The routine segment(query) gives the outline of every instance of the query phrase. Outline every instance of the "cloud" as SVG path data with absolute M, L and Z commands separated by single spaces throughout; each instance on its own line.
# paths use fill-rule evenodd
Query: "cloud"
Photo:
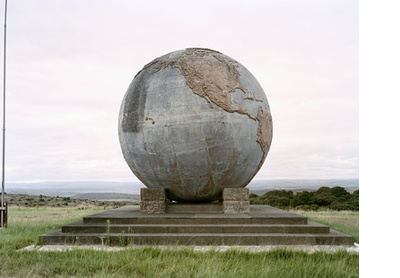
M 120 104 L 130 81 L 143 66 L 155 58 L 172 51 L 195 46 L 212 48 L 236 59 L 252 72 L 265 90 L 271 107 L 274 124 L 274 136 L 270 154 L 256 178 L 358 178 L 358 1 L 111 1 L 66 1 L 17 1 L 9 6 L 8 31 L 6 176 L 8 181 L 79 180 L 137 181 L 122 158 L 117 135 L 117 122 Z

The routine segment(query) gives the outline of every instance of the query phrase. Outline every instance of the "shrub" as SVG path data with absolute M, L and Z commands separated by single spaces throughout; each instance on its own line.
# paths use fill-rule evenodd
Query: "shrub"
M 294 196 L 292 191 L 280 190 L 273 190 L 266 193 L 261 196 L 259 196 L 253 193 L 250 194 L 250 204 L 261 205 L 268 205 L 280 208 L 292 208 L 315 211 L 322 207 L 322 208 L 336 210 L 348 210 L 359 211 L 359 190 L 355 191 L 351 194 L 341 187 L 335 187 L 331 188 L 327 187 L 322 187 L 317 190 L 318 191 L 312 192 L 307 191 L 297 192 Z
M 321 187 L 316 191 L 314 195 L 315 201 L 316 204 L 320 206 L 328 206 L 333 203 L 336 199 L 333 195 L 331 191 L 331 188 L 327 187 Z
M 308 205 L 314 205 L 315 203 L 314 196 L 314 192 L 304 191 L 296 193 L 296 194 L 292 200 L 291 205 L 293 207 L 303 206 Z
M 249 196 L 250 199 L 254 199 L 258 197 L 258 195 L 253 193 L 250 193 Z
M 290 207 L 291 201 L 293 198 L 293 193 L 292 191 L 280 190 L 274 190 L 266 193 L 261 196 L 258 196 L 254 193 L 250 199 L 250 203 L 253 204 L 263 204 L 281 208 Z
M 346 203 L 340 203 L 336 202 L 332 204 L 327 208 L 334 210 L 340 211 L 347 210 L 358 210 L 358 208 L 356 209 L 352 204 Z
M 333 195 L 338 201 L 343 202 L 347 201 L 351 198 L 351 194 L 346 190 L 342 187 L 333 187 L 331 190 L 332 197 Z

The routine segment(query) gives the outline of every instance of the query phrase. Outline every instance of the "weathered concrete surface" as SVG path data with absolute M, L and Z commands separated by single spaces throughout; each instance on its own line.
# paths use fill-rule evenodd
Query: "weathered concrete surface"
M 119 120 L 119 137 L 124 158 L 135 175 L 149 188 L 160 187 L 167 188 L 170 199 L 182 202 L 208 202 L 221 198 L 223 188 L 230 187 L 242 188 L 246 186 L 262 166 L 269 150 L 272 138 L 272 119 L 268 102 L 263 90 L 252 74 L 241 64 L 225 55 L 213 50 L 192 48 L 173 52 L 158 58 L 148 64 L 135 76 L 126 93 L 121 106 Z
M 228 214 L 249 213 L 250 213 L 249 188 L 224 188 L 223 191 L 223 212 Z
M 127 244 L 142 245 L 152 244 L 157 245 L 249 245 L 257 246 L 272 245 L 340 245 L 353 246 L 355 240 L 351 236 L 335 231 L 324 225 L 309 221 L 305 217 L 268 206 L 252 206 L 249 214 L 239 214 L 209 213 L 205 212 L 189 213 L 141 214 L 139 206 L 128 206 L 85 217 L 82 221 L 63 226 L 61 230 L 56 231 L 40 236 L 40 241 L 46 245 L 83 244 L 90 244 L 105 245 L 107 236 L 115 245 L 119 245 L 122 233 Z M 107 226 L 107 219 L 111 224 Z
M 167 213 L 173 213 L 177 214 L 182 213 L 207 213 L 207 214 L 214 213 L 212 214 L 219 213 L 223 213 L 223 209 L 222 202 L 218 202 L 206 203 L 168 203 L 167 206 Z
M 249 189 L 247 188 L 224 188 L 223 191 L 223 201 L 249 201 Z
M 249 201 L 224 201 L 223 204 L 223 210 L 225 214 L 240 214 L 244 213 L 245 214 L 250 213 L 250 205 Z
M 250 213 L 249 188 L 223 188 L 222 199 L 223 200 L 210 203 L 180 203 L 172 202 L 167 199 L 166 188 L 141 188 L 141 200 L 140 205 L 141 213 L 149 214 L 170 213 L 196 213 L 200 212 L 205 213 L 218 213 L 237 214 Z
M 141 188 L 141 196 L 140 209 L 141 213 L 155 214 L 166 213 L 166 202 L 167 198 L 166 193 L 166 189 L 164 188 Z

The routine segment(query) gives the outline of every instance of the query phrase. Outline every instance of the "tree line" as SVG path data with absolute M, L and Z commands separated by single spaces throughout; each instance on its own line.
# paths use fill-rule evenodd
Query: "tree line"
M 315 191 L 312 192 L 308 191 L 302 191 L 294 194 L 293 191 L 279 190 L 272 190 L 260 196 L 253 193 L 250 194 L 250 204 L 267 205 L 284 209 L 291 209 L 313 210 L 328 209 L 341 211 L 342 210 L 346 210 L 359 211 L 359 190 L 355 190 L 352 194 L 342 187 L 335 187 L 331 188 L 327 187 L 322 187 Z

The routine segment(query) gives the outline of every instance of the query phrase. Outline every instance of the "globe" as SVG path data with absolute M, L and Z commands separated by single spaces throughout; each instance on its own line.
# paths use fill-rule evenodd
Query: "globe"
M 186 203 L 211 202 L 220 199 L 224 188 L 243 188 L 251 181 L 263 164 L 270 148 L 272 137 L 272 119 L 269 105 L 264 91 L 253 75 L 243 65 L 231 58 L 217 51 L 200 48 L 189 48 L 173 52 L 157 58 L 148 64 L 134 77 L 127 90 L 120 108 L 118 132 L 123 156 L 131 170 L 144 185 L 150 188 L 165 188 L 169 199 Z

